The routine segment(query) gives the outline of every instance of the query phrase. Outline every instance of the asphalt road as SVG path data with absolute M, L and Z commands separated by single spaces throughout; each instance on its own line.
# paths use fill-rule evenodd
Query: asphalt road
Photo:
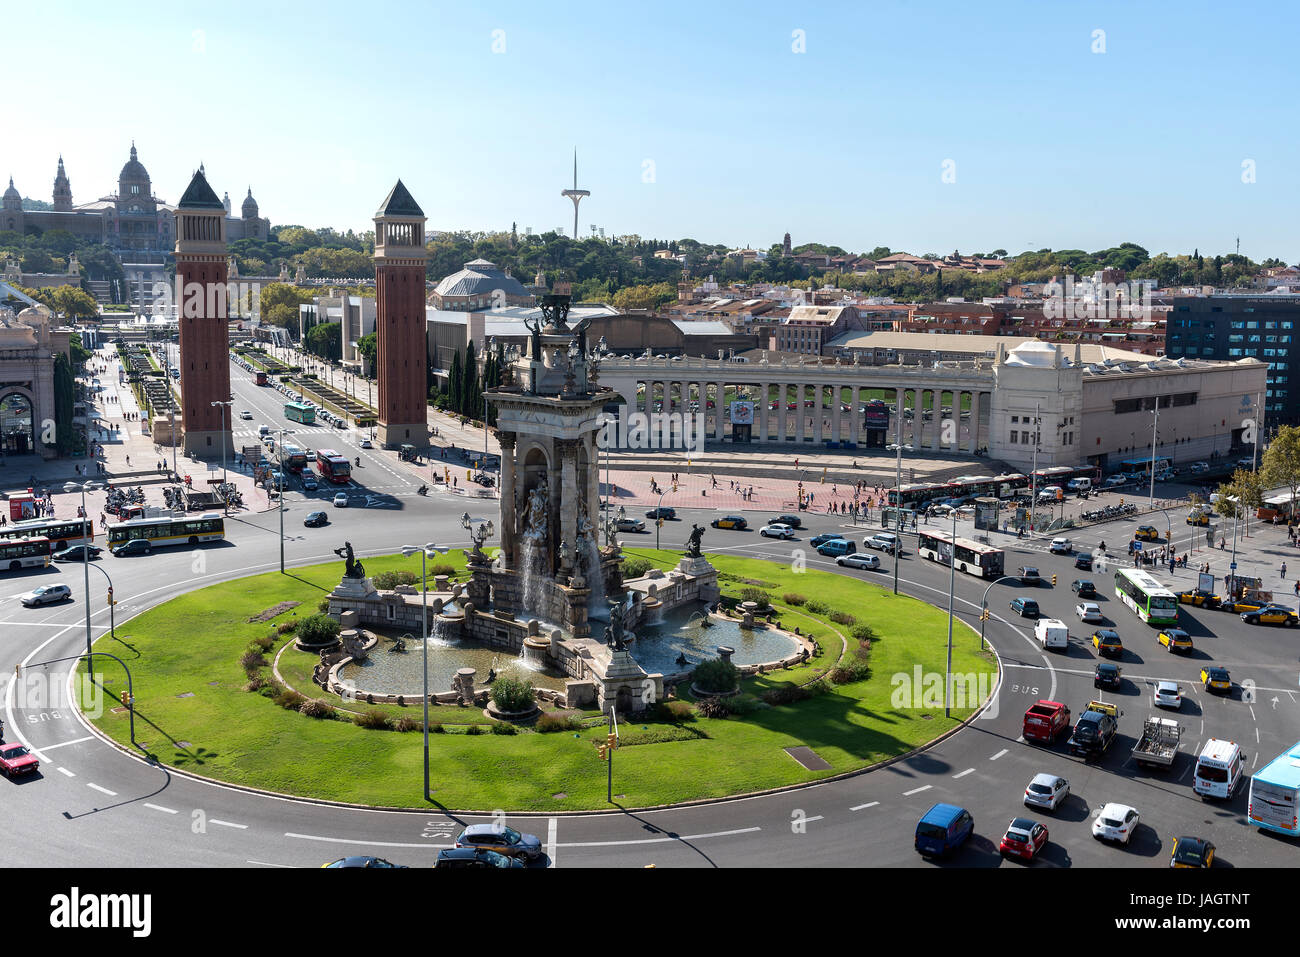
M 1037 866 L 1164 867 L 1173 837 L 1193 833 L 1215 841 L 1224 865 L 1283 866 L 1294 864 L 1295 844 L 1245 825 L 1245 791 L 1227 803 L 1204 802 L 1191 791 L 1192 758 L 1209 736 L 1239 741 L 1251 771 L 1300 738 L 1295 631 L 1245 626 L 1234 614 L 1182 608 L 1182 624 L 1195 637 L 1196 653 L 1185 659 L 1157 649 L 1153 633 L 1102 587 L 1099 605 L 1124 639 L 1124 688 L 1108 696 L 1123 709 L 1119 735 L 1101 762 L 1089 765 L 1067 755 L 1063 742 L 1049 749 L 1020 742 L 1021 714 L 1038 697 L 1054 697 L 1078 712 L 1093 697 L 1094 651 L 1081 639 L 1095 627 L 1078 625 L 1068 582 L 1080 575 L 1069 558 L 1049 555 L 1042 544 L 1007 540 L 1007 567 L 1033 562 L 1060 584 L 1033 590 L 1045 613 L 1072 623 L 1068 652 L 1044 653 L 1033 643 L 1030 623 L 1013 617 L 1005 602 L 1023 590 L 1009 583 L 993 586 L 988 636 L 1005 669 L 995 709 L 960 733 L 911 759 L 871 773 L 796 791 L 695 807 L 598 815 L 511 815 L 513 824 L 540 837 L 554 866 L 929 866 L 911 848 L 915 820 L 936 800 L 960 802 L 975 816 L 976 836 L 946 866 L 1019 867 L 998 858 L 997 841 L 1010 817 L 1024 815 L 1046 822 L 1052 841 Z M 4 782 L 9 827 L 0 854 L 4 866 L 311 866 L 347 854 L 373 853 L 399 863 L 426 864 L 475 816 L 348 809 L 267 797 L 200 782 L 132 759 L 92 737 L 63 699 L 65 666 L 28 670 L 23 689 L 13 683 L 14 665 L 79 653 L 85 645 L 82 573 L 76 565 L 56 565 L 41 574 L 11 573 L 0 579 L 0 673 L 4 674 L 5 737 L 29 742 L 43 758 L 39 777 Z M 291 490 L 286 500 L 286 556 L 290 565 L 332 560 L 332 548 L 348 538 L 361 556 L 391 552 L 404 543 L 428 541 L 467 546 L 458 522 L 464 499 L 444 494 L 414 495 L 415 480 L 337 430 L 339 451 L 363 457 L 348 510 L 321 505 L 333 488 L 308 496 Z M 196 570 L 186 549 L 146 557 L 102 560 L 119 596 L 118 621 L 198 586 L 278 567 L 278 514 L 273 512 L 228 520 L 228 542 L 201 550 L 204 561 Z M 1166 773 L 1137 769 L 1129 756 L 1157 678 L 1177 678 L 1184 687 L 1182 755 Z M 806 538 L 829 529 L 862 536 L 836 516 L 809 515 L 797 541 L 779 541 L 750 532 L 708 531 L 705 549 L 785 561 L 802 549 L 810 565 L 889 585 L 893 559 L 879 573 L 839 569 L 807 548 Z M 1129 848 L 1105 847 L 1090 836 L 1091 813 L 1109 800 L 1138 807 L 1143 823 Z M 911 535 L 899 571 L 904 592 L 946 607 L 948 569 L 917 558 Z M 1054 814 L 1027 810 L 1019 803 L 1025 784 L 1039 770 L 1059 773 L 1071 780 L 1072 800 Z M 238 380 L 235 410 L 250 406 L 261 421 L 276 421 L 281 395 Z M 24 610 L 14 596 L 39 584 L 58 581 L 72 586 L 71 604 Z M 1195 679 L 1206 660 L 1229 668 L 1235 683 L 1231 696 L 1204 695 Z M 956 614 L 977 626 L 983 582 L 958 574 Z M 681 547 L 693 521 L 710 520 L 712 512 L 683 509 L 663 530 L 664 547 Z M 1136 523 L 1127 520 L 1074 537 L 1077 544 L 1091 545 L 1100 535 L 1114 550 Z M 90 593 L 95 637 L 108 631 L 102 577 L 93 574 Z M 1272 562 L 1278 532 L 1267 529 L 1245 551 L 1263 568 Z M 320 506 L 331 512 L 331 526 L 305 530 L 301 517 Z M 653 524 L 648 534 L 621 536 L 626 546 L 653 545 Z M 49 672 L 48 697 L 37 698 L 32 675 Z M 1195 578 L 1190 568 L 1171 576 L 1177 586 Z M 1243 699 L 1241 682 L 1254 681 L 1253 701 Z M 1102 586 L 1110 573 L 1089 575 Z

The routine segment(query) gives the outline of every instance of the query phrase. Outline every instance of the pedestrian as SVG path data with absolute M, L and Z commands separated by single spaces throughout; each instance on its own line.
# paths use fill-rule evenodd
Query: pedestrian
M 1280 573 L 1282 578 L 1286 578 L 1286 572 L 1287 568 L 1285 562 L 1282 562 L 1280 568 Z

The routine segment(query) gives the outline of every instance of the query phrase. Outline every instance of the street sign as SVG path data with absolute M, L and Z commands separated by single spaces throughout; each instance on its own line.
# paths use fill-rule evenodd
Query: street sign
M 1133 552 L 1139 552 L 1143 551 L 1143 546 L 1141 542 L 1135 541 L 1133 544 Z
M 1234 572 L 1237 568 L 1237 563 L 1233 562 L 1230 565 L 1230 570 Z

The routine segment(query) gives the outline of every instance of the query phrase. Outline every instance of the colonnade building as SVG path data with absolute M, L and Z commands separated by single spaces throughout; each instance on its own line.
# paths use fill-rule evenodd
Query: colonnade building
M 749 361 L 644 355 L 634 358 L 607 357 L 600 365 L 600 382 L 617 392 L 621 401 L 606 408 L 619 419 L 619 448 L 685 448 L 698 428 L 706 441 L 826 448 L 883 449 L 897 441 L 918 451 L 967 455 L 979 451 L 1019 469 L 1039 466 L 1093 464 L 1112 471 L 1124 459 L 1149 456 L 1158 403 L 1157 455 L 1184 462 L 1225 455 L 1251 440 L 1268 367 L 1248 358 L 1234 362 L 1158 359 L 1096 345 L 1058 345 L 1032 340 L 1013 346 L 983 337 L 952 337 L 972 340 L 970 355 L 909 365 L 814 360 L 762 352 Z

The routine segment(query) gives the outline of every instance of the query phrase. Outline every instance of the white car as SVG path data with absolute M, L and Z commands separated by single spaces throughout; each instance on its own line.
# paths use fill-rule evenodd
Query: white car
M 21 604 L 26 607 L 32 607 L 71 599 L 71 592 L 69 586 L 61 584 L 52 584 L 40 586 L 20 596 Z
M 1182 700 L 1181 689 L 1177 681 L 1167 680 L 1158 680 L 1153 693 L 1153 706 L 1168 708 L 1175 710 L 1180 710 Z
M 1139 812 L 1130 806 L 1112 802 L 1104 805 L 1094 820 L 1092 826 L 1092 835 L 1099 840 L 1115 841 L 1127 845 L 1139 824 Z
M 884 551 L 892 555 L 896 553 L 898 549 L 899 541 L 896 535 L 892 533 L 879 533 L 864 538 L 864 546 L 875 550 Z
M 879 557 L 873 554 L 855 553 L 841 556 L 836 559 L 836 565 L 869 570 L 878 570 L 882 567 Z
M 930 511 L 932 515 L 945 518 L 950 516 L 956 509 L 949 504 L 941 503 L 931 507 Z
M 334 496 L 333 501 L 334 507 L 347 507 L 349 503 L 349 496 L 344 492 L 339 492 Z
M 1023 803 L 1027 806 L 1041 807 L 1054 811 L 1070 794 L 1069 782 L 1063 777 L 1046 773 L 1038 773 L 1025 789 Z
M 1091 602 L 1081 602 L 1076 607 L 1076 614 L 1081 622 L 1098 623 L 1103 622 L 1103 617 L 1098 604 Z
M 240 413 L 241 420 L 253 420 L 253 414 L 248 410 L 242 410 Z
M 360 443 L 360 448 L 365 449 L 373 449 L 373 445 L 370 439 L 362 439 Z
M 1108 477 L 1103 483 L 1105 487 L 1116 487 L 1125 484 L 1128 480 L 1126 476 L 1122 473 L 1118 473 Z
M 794 537 L 793 529 L 789 525 L 776 523 L 763 526 L 760 530 L 760 534 L 765 537 L 775 537 L 785 539 L 789 539 Z
M 1060 496 L 1064 495 L 1062 488 L 1058 486 L 1048 486 L 1038 490 L 1038 501 L 1049 500 L 1055 501 Z
M 976 510 L 975 505 L 967 504 L 960 506 L 957 510 L 958 514 L 965 517 L 974 517 Z
M 1050 553 L 1068 555 L 1073 552 L 1073 547 L 1070 539 L 1062 537 L 1056 537 L 1050 542 L 1049 549 Z

